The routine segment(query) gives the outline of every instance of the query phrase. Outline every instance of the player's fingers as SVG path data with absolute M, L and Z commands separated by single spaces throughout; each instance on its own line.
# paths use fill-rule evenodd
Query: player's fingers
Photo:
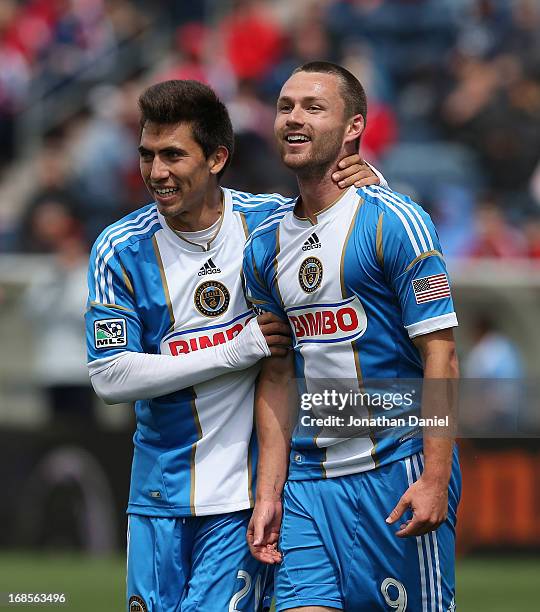
M 253 522 L 253 535 L 254 533 L 253 544 L 255 546 L 266 546 L 265 529 L 265 524 L 263 520 L 258 520 L 256 518 Z
M 334 173 L 333 172 L 332 178 L 337 182 L 341 181 L 347 178 L 356 174 L 371 174 L 371 170 L 366 166 L 365 166 L 360 163 L 355 163 L 353 164 Z
M 277 322 L 283 322 L 283 319 L 282 319 L 273 313 L 269 312 L 266 312 L 262 314 L 257 316 L 257 320 L 260 326 L 264 325 L 268 323 Z
M 358 153 L 355 153 L 342 159 L 338 164 L 338 168 L 344 169 L 354 164 L 364 165 L 364 161 Z
M 269 336 L 265 336 L 266 343 L 270 349 L 273 347 L 288 348 L 291 344 L 291 338 L 287 336 L 279 335 L 271 335 Z
M 269 322 L 271 323 L 259 324 L 259 325 L 262 332 L 265 336 L 273 334 L 278 334 L 286 336 L 290 336 L 291 333 L 289 325 L 280 321 Z
M 356 181 L 355 180 L 354 186 L 358 188 L 364 187 L 372 185 L 377 185 L 381 182 L 378 176 L 370 174 L 370 175 L 365 178 L 360 179 Z
M 390 513 L 386 519 L 386 523 L 391 524 L 395 523 L 403 514 L 409 506 L 409 502 L 407 497 L 404 494 L 400 499 L 397 504 L 394 508 Z
M 272 346 L 274 347 L 270 347 L 270 353 L 272 357 L 286 357 L 289 351 L 289 347 L 277 346 Z
M 413 516 L 413 519 L 409 521 L 400 527 L 400 529 L 396 532 L 396 536 L 401 538 L 422 535 L 432 530 L 425 521 L 415 520 Z

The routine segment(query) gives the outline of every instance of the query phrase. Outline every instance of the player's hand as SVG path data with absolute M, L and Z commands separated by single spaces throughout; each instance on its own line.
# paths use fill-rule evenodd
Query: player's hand
M 272 501 L 264 502 L 258 501 L 255 506 L 250 522 L 248 526 L 246 539 L 251 553 L 258 561 L 268 564 L 273 564 L 280 563 L 282 559 L 281 553 L 277 549 L 282 516 L 282 506 L 281 501 Z
M 405 511 L 409 508 L 413 511 L 413 518 L 400 525 L 399 529 L 395 535 L 399 537 L 420 536 L 436 529 L 446 520 L 448 511 L 448 484 L 437 480 L 427 480 L 423 475 L 407 489 L 386 520 L 387 524 L 392 524 L 399 520 Z
M 281 319 L 272 313 L 266 313 L 257 316 L 257 321 L 261 331 L 265 338 L 267 344 L 272 356 L 278 356 L 282 357 L 286 355 L 291 346 L 291 331 L 289 325 Z
M 372 185 L 376 185 L 380 183 L 380 179 L 358 154 L 354 154 L 341 160 L 338 165 L 339 170 L 332 174 L 332 179 L 340 188 L 344 189 L 353 185 L 358 188 Z

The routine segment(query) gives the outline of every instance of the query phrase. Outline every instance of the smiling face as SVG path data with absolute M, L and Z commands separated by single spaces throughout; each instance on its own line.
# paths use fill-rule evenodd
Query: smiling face
M 340 81 L 338 76 L 334 74 L 301 71 L 294 74 L 287 80 L 282 89 L 277 104 L 277 111 L 274 129 L 283 163 L 297 173 L 310 172 L 318 168 L 327 168 L 339 159 L 346 143 L 351 142 L 359 137 L 358 129 L 360 123 L 360 134 L 363 127 L 363 118 L 346 116 Z
M 187 123 L 169 124 L 160 124 L 148 121 L 142 129 L 139 149 L 141 174 L 147 188 L 156 202 L 159 212 L 170 221 L 172 226 L 182 230 L 182 216 L 191 212 L 198 207 L 203 206 L 206 199 L 217 187 L 217 175 L 224 166 L 229 153 L 225 147 L 220 147 L 212 154 L 206 158 L 199 144 L 194 140 L 191 126 Z

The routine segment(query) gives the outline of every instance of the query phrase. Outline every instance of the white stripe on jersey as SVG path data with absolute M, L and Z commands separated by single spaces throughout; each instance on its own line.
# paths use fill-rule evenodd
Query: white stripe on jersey
M 109 249 L 102 259 L 101 263 L 99 263 L 99 255 L 96 259 L 96 268 L 95 272 L 96 288 L 96 302 L 99 302 L 99 287 L 101 287 L 101 292 L 105 300 L 105 270 L 107 263 L 111 258 L 115 251 L 115 247 L 129 239 L 130 237 L 143 234 L 147 232 L 156 225 L 161 226 L 156 212 L 154 211 L 155 214 L 149 217 L 123 235 L 110 242 L 106 248 Z M 108 290 L 109 296 L 114 294 L 112 287 L 112 277 L 108 273 L 107 278 Z M 140 228 L 135 231 L 135 227 Z
M 422 598 L 422 612 L 428 612 L 425 567 L 424 556 L 422 546 L 422 541 L 420 536 L 416 536 L 417 548 L 418 552 Z M 412 473 L 411 462 L 411 457 L 406 457 L 405 462 L 409 487 L 414 481 Z
M 408 216 L 414 227 L 416 231 L 417 235 L 420 240 L 422 248 L 424 252 L 429 250 L 423 234 L 414 217 L 408 207 L 406 207 L 404 202 L 395 197 L 391 197 L 386 192 L 380 192 L 377 194 L 380 199 L 384 201 L 388 204 L 393 203 L 399 208 Z M 371 195 L 374 195 L 371 191 Z
M 408 235 L 410 240 L 416 256 L 420 256 L 421 252 L 415 237 L 408 222 L 398 209 L 394 205 L 389 202 L 387 202 L 381 197 L 377 194 L 373 193 L 366 189 L 367 193 L 373 197 L 377 198 L 386 203 L 387 206 L 396 213 L 396 214 L 401 221 Z
M 421 215 L 415 207 L 411 204 L 400 198 L 393 192 L 386 190 L 381 189 L 381 187 L 377 186 L 371 186 L 379 193 L 383 193 L 393 201 L 410 210 L 413 214 L 418 220 L 424 231 L 430 248 L 425 250 L 434 250 L 434 246 L 431 234 L 426 225 Z M 420 232 L 420 236 L 422 235 Z
M 136 229 L 142 226 L 151 217 L 156 217 L 156 209 L 151 209 L 140 214 L 134 219 L 110 227 L 105 233 L 101 241 L 96 247 L 95 272 L 95 279 L 96 285 L 95 290 L 96 294 L 95 301 L 99 302 L 99 291 L 98 276 L 104 272 L 100 270 L 99 262 L 103 255 L 111 246 L 111 239 L 131 229 Z M 105 299 L 104 286 L 105 288 L 104 279 L 101 279 L 101 285 L 104 299 Z
M 431 612 L 435 612 L 436 601 L 435 584 L 434 574 L 433 569 L 433 565 L 431 553 L 431 547 L 429 537 L 429 533 L 422 536 L 425 545 L 428 564 L 429 574 L 429 581 L 431 593 Z M 413 465 L 413 470 L 416 474 L 415 475 L 415 481 L 421 476 L 421 472 L 419 467 L 417 454 L 411 457 Z
M 427 246 L 422 234 L 415 220 L 413 219 L 408 211 L 403 209 L 401 205 L 393 202 L 383 194 L 374 193 L 368 189 L 365 190 L 369 195 L 382 201 L 392 210 L 393 210 L 403 223 L 412 245 L 416 256 L 418 256 L 423 252 L 428 251 Z M 419 237 L 422 243 L 423 251 L 420 250 L 416 239 L 409 223 L 401 213 L 399 209 L 403 210 L 411 219 L 416 228 Z
M 289 202 L 292 198 L 287 198 L 279 194 L 261 194 L 255 195 L 228 189 L 231 193 L 233 201 L 236 199 L 240 200 L 242 206 L 250 207 L 257 206 L 262 203 L 270 201 L 277 201 L 283 203 Z
M 259 233 L 263 230 L 271 227 L 277 224 L 282 220 L 286 213 L 295 207 L 292 205 L 285 207 L 281 208 L 277 211 L 268 217 L 267 220 L 260 225 L 255 228 L 251 234 L 246 242 L 245 246 L 248 246 L 251 242 L 254 236 Z
M 437 592 L 439 601 L 438 604 L 438 612 L 443 612 L 443 599 L 442 594 L 441 575 L 438 548 L 437 533 L 437 529 L 428 534 L 432 536 L 435 558 L 436 573 L 437 587 Z M 423 454 L 420 452 L 418 456 L 422 472 L 424 467 Z

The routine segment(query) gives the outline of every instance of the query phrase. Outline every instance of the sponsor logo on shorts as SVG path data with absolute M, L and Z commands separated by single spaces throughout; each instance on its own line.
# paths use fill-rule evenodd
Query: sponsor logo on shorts
M 127 342 L 126 323 L 125 319 L 120 318 L 116 319 L 105 319 L 94 321 L 94 332 L 95 348 L 98 349 L 116 347 L 126 346 Z
M 195 305 L 199 312 L 205 316 L 210 317 L 216 317 L 227 311 L 230 301 L 230 294 L 225 285 L 217 281 L 206 281 L 199 285 L 195 292 L 194 299 Z
M 309 257 L 304 260 L 299 269 L 298 277 L 301 288 L 307 293 L 312 293 L 321 286 L 323 275 L 323 266 L 319 259 L 313 257 Z
M 147 606 L 145 602 L 141 597 L 137 595 L 132 595 L 129 600 L 129 612 L 148 612 Z

